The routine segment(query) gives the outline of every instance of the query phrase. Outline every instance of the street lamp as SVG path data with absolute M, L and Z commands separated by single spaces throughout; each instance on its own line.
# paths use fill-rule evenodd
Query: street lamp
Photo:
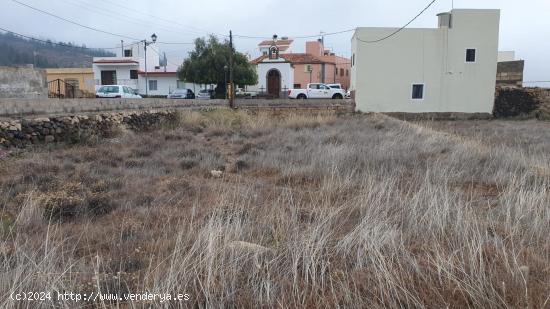
M 156 34 L 152 34 L 151 36 L 151 40 L 150 42 L 146 40 L 141 41 L 143 44 L 144 42 L 145 60 L 145 76 L 146 82 L 145 80 L 146 86 L 146 98 L 148 95 L 148 77 L 147 58 L 147 46 L 148 46 L 155 43 L 156 42 L 158 37 L 157 36 Z
M 228 85 L 227 80 L 227 75 L 228 67 L 226 64 L 224 67 L 224 77 L 225 85 L 224 83 L 225 87 L 225 98 L 228 99 L 228 88 L 227 90 Z

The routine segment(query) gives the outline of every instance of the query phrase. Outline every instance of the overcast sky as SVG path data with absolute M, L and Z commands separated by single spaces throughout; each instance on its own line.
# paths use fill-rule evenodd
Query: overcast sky
M 320 32 L 334 32 L 358 27 L 381 26 L 399 27 L 407 22 L 426 6 L 429 0 L 318 0 L 314 1 L 282 0 L 203 0 L 199 1 L 149 0 L 17 0 L 87 26 L 134 38 L 149 38 L 154 31 L 162 42 L 192 42 L 195 38 L 209 33 L 228 34 L 230 29 L 237 35 L 270 37 L 274 34 L 281 36 L 297 36 L 314 35 Z M 550 80 L 550 20 L 547 16 L 550 11 L 550 0 L 454 0 L 454 8 L 501 8 L 500 50 L 515 50 L 517 57 L 526 60 L 525 81 Z M 85 29 L 32 10 L 10 0 L 0 0 L 0 27 L 26 35 L 60 41 L 68 41 L 93 47 L 115 47 L 122 38 Z M 452 0 L 438 0 L 427 12 L 409 27 L 437 27 L 436 13 L 451 10 Z M 338 54 L 349 56 L 351 32 L 343 34 L 325 37 L 325 45 Z M 160 49 L 166 52 L 171 63 L 179 63 L 187 54 L 191 45 L 159 45 Z M 256 56 L 259 39 L 248 39 L 235 37 L 235 45 L 238 50 Z M 294 52 L 304 51 L 304 38 L 294 42 Z

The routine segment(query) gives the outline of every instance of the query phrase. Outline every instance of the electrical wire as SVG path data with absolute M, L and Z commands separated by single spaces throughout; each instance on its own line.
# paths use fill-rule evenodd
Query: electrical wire
M 78 49 L 99 50 L 103 49 L 104 50 L 116 50 L 120 48 L 121 47 L 110 47 L 106 48 L 92 47 L 87 47 L 71 45 L 44 40 L 25 35 L 21 34 L 2 28 L 0 28 L 0 30 L 10 34 L 24 38 L 35 41 L 41 42 L 46 44 L 50 44 L 58 46 L 67 47 Z M 134 43 L 126 46 L 132 46 L 138 43 Z
M 131 37 L 119 34 L 114 33 L 107 31 L 84 25 L 74 21 L 67 19 L 46 11 L 40 9 L 29 5 L 25 3 L 21 2 L 17 0 L 11 0 L 11 1 L 36 11 L 64 21 L 84 28 L 94 31 L 114 36 L 133 40 L 140 40 L 137 38 Z
M 91 30 L 102 33 L 107 34 L 114 36 L 138 41 L 142 41 L 140 39 L 110 32 L 99 29 L 81 24 L 76 22 L 54 14 L 40 9 L 27 4 L 17 0 L 10 0 L 16 3 L 36 11 L 50 16 L 72 24 Z M 159 41 L 155 43 L 161 44 L 178 45 L 191 45 L 195 43 L 187 42 L 167 42 Z
M 375 40 L 363 40 L 359 38 L 357 38 L 357 40 L 363 43 L 377 43 L 383 41 L 392 37 L 402 31 L 417 19 L 433 5 L 437 0 L 433 0 L 417 15 L 415 17 L 402 27 L 398 29 L 390 34 L 382 38 Z

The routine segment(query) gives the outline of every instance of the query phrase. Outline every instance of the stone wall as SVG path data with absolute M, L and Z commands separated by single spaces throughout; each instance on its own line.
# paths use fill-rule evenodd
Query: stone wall
M 27 98 L 31 99 L 42 98 L 48 98 L 47 77 L 45 71 L 43 70 L 34 69 L 31 65 L 27 67 L 0 67 L 0 98 Z
M 523 87 L 524 60 L 518 60 L 515 61 L 498 62 L 497 67 L 497 74 L 496 83 L 497 87 Z
M 145 130 L 160 126 L 164 123 L 169 123 L 178 119 L 178 112 L 165 110 L 163 111 L 140 111 L 102 114 L 94 115 L 79 115 L 29 119 L 15 120 L 0 122 L 0 146 L 5 148 L 14 147 L 24 147 L 33 144 L 60 142 L 72 142 L 77 143 L 95 137 L 107 137 L 113 134 L 114 130 L 122 126 L 135 130 Z
M 9 118 L 22 118 L 30 116 L 44 116 L 68 114 L 100 113 L 105 112 L 137 110 L 162 109 L 199 109 L 207 107 L 221 107 L 228 106 L 227 100 L 172 100 L 156 98 L 136 99 L 42 99 L 38 100 L 28 99 L 4 99 L 0 98 L 0 117 Z M 347 100 L 275 100 L 253 99 L 236 100 L 236 106 L 248 108 L 251 107 L 274 107 L 305 106 L 309 107 L 343 105 L 350 106 L 354 103 Z
M 173 123 L 179 119 L 179 112 L 183 109 L 175 108 L 167 108 L 166 104 L 173 104 L 172 101 L 164 99 L 165 104 L 162 108 L 153 110 L 129 110 L 117 112 L 105 113 L 50 115 L 46 117 L 34 118 L 27 117 L 21 119 L 15 118 L 0 120 L 0 146 L 5 148 L 14 147 L 23 147 L 33 144 L 60 142 L 79 142 L 94 137 L 108 137 L 118 128 L 122 126 L 136 131 L 152 129 L 163 125 Z M 299 101 L 285 101 L 245 100 L 237 103 L 241 109 L 247 109 L 250 113 L 263 112 L 271 113 L 275 117 L 279 116 L 283 117 L 290 113 L 295 114 L 299 113 L 310 114 L 328 113 L 337 114 L 352 113 L 355 107 L 351 102 L 334 100 L 326 100 L 317 103 L 313 100 Z M 202 105 L 187 102 L 184 106 L 188 110 L 207 110 L 219 108 L 227 108 L 224 101 L 222 106 L 219 102 L 201 101 Z M 141 104 L 148 101 L 140 100 Z
M 516 89 L 508 88 L 497 88 L 495 99 L 494 116 L 498 118 L 509 118 L 513 117 L 526 118 L 536 118 L 544 120 L 550 120 L 550 89 L 538 88 L 520 88 Z

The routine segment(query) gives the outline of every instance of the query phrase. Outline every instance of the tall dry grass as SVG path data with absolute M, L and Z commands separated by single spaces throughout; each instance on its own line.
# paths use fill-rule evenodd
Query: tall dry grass
M 155 305 L 178 307 L 475 308 L 546 308 L 550 307 L 550 175 L 545 173 L 550 165 L 543 150 L 550 145 L 549 137 L 538 139 L 536 145 L 501 142 L 491 136 L 490 122 L 473 137 L 466 128 L 446 132 L 438 123 L 407 123 L 379 115 L 321 116 L 283 116 L 273 119 L 268 114 L 252 115 L 243 112 L 213 111 L 184 114 L 178 128 L 142 134 L 129 134 L 94 145 L 34 150 L 2 163 L 1 192 L 3 230 L 0 257 L 0 291 L 3 307 L 83 307 L 84 303 L 54 301 L 38 303 L 15 302 L 6 297 L 13 291 L 135 292 L 188 293 L 192 298 L 187 302 Z M 508 123 L 501 133 L 507 141 L 526 135 L 521 123 Z M 129 303 L 97 302 L 94 306 L 148 307 L 151 303 Z M 226 170 L 222 179 L 208 176 L 211 169 Z M 544 123 L 531 123 L 531 129 L 542 136 L 539 130 Z M 65 210 L 48 213 L 47 206 Z

